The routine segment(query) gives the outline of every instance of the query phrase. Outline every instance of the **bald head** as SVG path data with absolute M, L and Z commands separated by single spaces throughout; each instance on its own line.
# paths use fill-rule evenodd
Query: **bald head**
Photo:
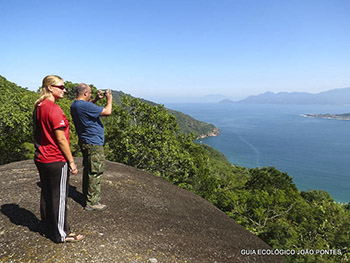
M 77 95 L 83 94 L 83 93 L 87 91 L 89 87 L 88 85 L 84 83 L 80 83 L 77 87 Z
M 77 87 L 77 99 L 82 99 L 88 101 L 90 99 L 91 95 L 91 89 L 88 85 L 84 83 L 80 83 Z

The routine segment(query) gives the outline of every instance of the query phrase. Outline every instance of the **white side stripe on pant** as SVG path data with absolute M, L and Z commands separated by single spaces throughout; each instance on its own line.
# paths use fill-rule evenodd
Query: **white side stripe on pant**
M 61 240 L 63 243 L 66 237 L 66 234 L 64 230 L 65 217 L 66 199 L 66 193 L 67 173 L 67 162 L 62 168 L 60 186 L 60 193 L 59 202 L 58 221 L 58 230 L 60 234 L 61 238 Z

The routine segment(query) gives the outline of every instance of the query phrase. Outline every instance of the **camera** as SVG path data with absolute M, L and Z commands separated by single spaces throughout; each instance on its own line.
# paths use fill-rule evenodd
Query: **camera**
M 106 97 L 107 93 L 111 94 L 111 90 L 109 89 L 105 90 L 100 90 L 99 92 L 100 96 L 105 97 Z

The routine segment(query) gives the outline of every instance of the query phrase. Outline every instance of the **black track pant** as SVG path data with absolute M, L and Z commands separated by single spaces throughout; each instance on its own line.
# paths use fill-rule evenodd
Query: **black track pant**
M 69 172 L 67 163 L 63 162 L 45 163 L 35 162 L 40 175 L 41 187 L 41 196 L 40 203 L 41 221 L 45 228 L 47 235 L 55 242 L 59 243 L 64 241 L 66 237 L 71 231 L 67 222 L 67 205 L 66 207 L 69 185 Z

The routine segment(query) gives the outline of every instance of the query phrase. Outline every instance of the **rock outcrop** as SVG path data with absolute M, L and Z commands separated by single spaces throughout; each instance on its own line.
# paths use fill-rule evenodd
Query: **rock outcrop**
M 219 135 L 220 134 L 220 130 L 218 128 L 214 128 L 213 131 L 210 132 L 206 134 L 202 135 L 199 136 L 199 139 L 201 139 L 209 137 L 214 137 Z
M 86 238 L 82 242 L 74 243 L 55 244 L 41 234 L 39 226 L 40 218 L 39 206 L 40 192 L 38 173 L 32 159 L 0 166 L 0 203 L 1 207 L 0 220 L 0 262 L 143 262 L 215 263 L 228 262 L 285 262 L 280 256 L 242 255 L 241 250 L 271 249 L 268 245 L 235 222 L 211 204 L 192 193 L 181 189 L 152 174 L 118 163 L 106 162 L 106 169 L 102 183 L 102 202 L 108 205 L 108 210 L 100 212 L 82 210 L 81 175 L 71 175 L 70 182 L 68 221 L 74 232 L 85 234 Z M 77 163 L 81 164 L 81 158 L 77 158 Z

